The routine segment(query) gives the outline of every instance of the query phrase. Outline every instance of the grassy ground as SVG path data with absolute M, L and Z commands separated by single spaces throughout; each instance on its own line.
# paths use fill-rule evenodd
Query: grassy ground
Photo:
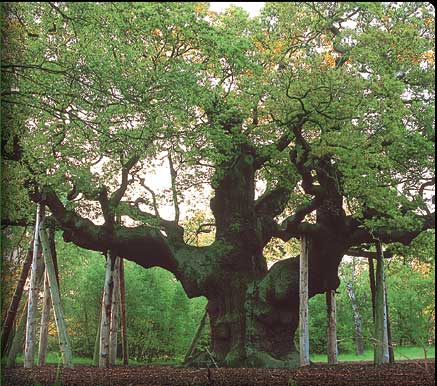
M 180 364 L 176 361 L 155 361 L 150 363 L 140 362 L 136 361 L 132 359 L 129 359 L 129 365 L 142 365 L 146 364 L 161 365 L 177 365 Z M 62 360 L 59 353 L 51 352 L 47 353 L 46 362 L 48 364 L 62 364 Z M 93 360 L 90 358 L 74 356 L 73 359 L 73 365 L 93 365 Z M 17 356 L 16 363 L 18 364 L 22 364 L 24 363 L 22 354 Z M 117 359 L 116 364 L 121 365 L 123 364 L 121 359 Z M 36 364 L 37 359 L 35 359 Z
M 419 347 L 395 347 L 394 350 L 395 360 L 425 359 L 423 348 Z M 373 350 L 366 350 L 363 354 L 359 356 L 354 353 L 339 353 L 339 361 L 373 361 Z M 310 356 L 313 362 L 327 362 L 327 355 L 321 354 L 314 354 Z M 435 358 L 435 347 L 430 345 L 427 349 L 427 358 Z
M 395 353 L 395 360 L 401 360 L 424 359 L 424 352 L 422 347 L 396 347 L 394 351 Z M 359 356 L 353 353 L 340 353 L 339 358 L 339 362 L 346 361 L 344 362 L 355 361 L 373 361 L 373 350 L 366 350 L 363 355 Z M 129 359 L 129 365 L 142 365 L 146 364 L 161 365 L 178 365 L 181 363 L 175 360 L 163 361 L 157 361 L 149 363 L 140 362 Z M 61 364 L 62 362 L 59 353 L 47 353 L 47 364 Z M 78 365 L 92 365 L 93 363 L 91 358 L 75 357 L 73 359 L 73 364 Z M 322 354 L 313 354 L 310 359 L 314 362 L 327 362 L 327 356 Z M 427 349 L 427 358 L 435 358 L 435 347 L 430 345 Z M 17 357 L 17 364 L 23 364 L 23 356 L 21 355 Z M 118 365 L 122 364 L 122 360 L 117 360 Z

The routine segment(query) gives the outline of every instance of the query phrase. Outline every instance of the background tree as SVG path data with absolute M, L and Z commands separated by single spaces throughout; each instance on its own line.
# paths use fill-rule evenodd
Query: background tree
M 27 182 L 32 199 L 48 206 L 64 232 L 64 239 L 84 248 L 105 253 L 111 251 L 146 268 L 161 267 L 175 274 L 189 297 L 207 297 L 213 351 L 218 363 L 234 366 L 293 366 L 298 362 L 293 340 L 298 321 L 298 258 L 284 259 L 268 269 L 263 251 L 274 237 L 285 241 L 303 236 L 309 240 L 309 296 L 339 287 L 338 266 L 348 249 L 379 240 L 385 243 L 400 242 L 407 245 L 424 230 L 435 227 L 435 216 L 426 190 L 433 184 L 434 18 L 432 7 L 416 3 L 268 3 L 259 18 L 249 19 L 245 12 L 235 7 L 220 15 L 208 12 L 207 3 L 56 3 L 39 4 L 9 3 L 3 28 L 12 35 L 5 49 L 3 71 L 8 76 L 3 103 L 7 118 L 17 113 L 17 124 L 3 136 L 6 149 L 12 149 L 16 139 L 20 164 L 13 169 Z M 210 245 L 199 247 L 184 239 L 183 205 L 194 198 L 197 204 L 209 202 L 216 235 Z M 167 187 L 157 190 L 149 170 L 165 164 L 168 171 Z M 116 224 L 115 215 L 122 215 L 122 224 Z

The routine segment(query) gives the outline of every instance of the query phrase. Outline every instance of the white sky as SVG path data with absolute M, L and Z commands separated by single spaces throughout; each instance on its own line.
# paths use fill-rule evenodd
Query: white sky
M 241 7 L 247 11 L 251 17 L 257 16 L 264 5 L 264 2 L 210 2 L 210 10 L 213 11 L 217 12 L 221 12 L 227 8 L 231 5 L 235 5 Z

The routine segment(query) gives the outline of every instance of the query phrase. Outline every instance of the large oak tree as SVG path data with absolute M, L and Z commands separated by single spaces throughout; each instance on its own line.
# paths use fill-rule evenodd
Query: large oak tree
M 416 236 L 436 226 L 429 191 L 434 183 L 434 10 L 422 3 L 267 3 L 260 17 L 250 19 L 242 9 L 230 8 L 223 14 L 209 13 L 207 3 L 48 3 L 9 3 L 3 6 L 2 94 L 3 122 L 2 146 L 6 173 L 23 182 L 32 199 L 47 205 L 63 232 L 64 239 L 84 248 L 122 256 L 146 268 L 159 266 L 175 274 L 189 297 L 207 296 L 213 352 L 220 365 L 281 367 L 298 365 L 293 339 L 298 323 L 298 258 L 285 258 L 268 269 L 263 251 L 272 240 L 305 237 L 309 240 L 309 296 L 339 287 L 337 268 L 347 252 L 376 242 L 409 244 Z M 213 228 L 216 237 L 210 245 L 197 247 L 184 229 L 185 214 L 193 201 L 201 202 L 203 197 L 209 197 L 210 224 L 201 224 L 197 232 Z M 25 206 L 14 205 L 23 189 L 10 183 L 5 213 L 25 222 Z M 159 171 L 167 181 L 166 190 L 152 190 L 149 170 L 158 164 L 166 164 Z M 163 205 L 171 203 L 172 218 L 161 215 Z

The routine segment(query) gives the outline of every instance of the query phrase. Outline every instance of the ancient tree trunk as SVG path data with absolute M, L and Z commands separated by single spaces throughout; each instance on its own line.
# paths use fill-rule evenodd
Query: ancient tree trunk
M 67 367 L 73 367 L 72 358 L 72 352 L 63 312 L 60 298 L 60 294 L 51 250 L 48 238 L 43 224 L 41 224 L 39 234 L 43 248 L 44 258 L 52 302 L 56 326 L 57 327 L 59 344 L 64 366 Z
M 198 340 L 204 328 L 207 317 L 208 316 L 207 311 L 207 307 L 205 307 L 205 310 L 202 317 L 200 322 L 193 337 L 192 341 L 184 357 L 183 364 L 187 364 L 193 353 L 197 345 Z
M 348 282 L 346 286 L 351 303 L 352 308 L 353 312 L 354 324 L 354 336 L 356 351 L 356 355 L 362 355 L 364 351 L 364 344 L 362 330 L 362 324 L 358 306 L 355 294 L 352 283 Z
M 105 278 L 103 294 L 101 319 L 100 330 L 99 362 L 99 367 L 103 368 L 105 367 L 109 367 L 109 346 L 110 332 L 111 310 L 112 301 L 113 281 L 113 272 L 115 260 L 110 252 L 106 259 Z
M 40 335 L 38 355 L 38 366 L 44 365 L 46 361 L 46 357 L 48 340 L 48 326 L 50 318 L 50 313 L 51 301 L 49 283 L 48 275 L 46 268 L 44 283 L 43 307 L 41 316 Z
M 389 362 L 388 338 L 387 329 L 387 320 L 384 290 L 385 286 L 384 267 L 382 245 L 378 241 L 376 245 L 377 249 L 376 285 L 375 321 L 375 342 L 374 361 L 375 365 L 383 364 Z
M 25 344 L 24 367 L 27 368 L 31 368 L 34 364 L 34 352 L 36 329 L 36 318 L 38 289 L 37 284 L 37 270 L 38 264 L 37 259 L 39 247 L 39 242 L 38 231 L 40 222 L 44 216 L 44 206 L 37 204 L 37 213 L 35 225 L 33 253 L 31 274 L 28 301 L 27 313 L 26 336 Z
M 299 312 L 300 344 L 300 366 L 306 366 L 310 364 L 309 351 L 309 342 L 308 319 L 308 243 L 306 238 L 302 236 L 301 241 L 300 268 L 300 280 L 299 301 L 300 299 Z
M 118 333 L 119 313 L 120 300 L 119 291 L 119 276 L 120 258 L 116 257 L 114 266 L 113 275 L 113 285 L 112 298 L 111 311 L 110 334 L 110 338 L 109 361 L 110 365 L 115 365 L 116 361 L 117 353 L 117 337 Z
M 326 300 L 327 308 L 328 324 L 327 333 L 328 347 L 327 351 L 328 357 L 328 364 L 333 365 L 338 363 L 338 348 L 337 343 L 336 320 L 336 307 L 335 290 L 330 290 L 326 292 Z
M 1 342 L 1 357 L 5 354 L 6 350 L 6 346 L 8 341 L 16 318 L 18 307 L 20 303 L 22 296 L 24 288 L 25 283 L 32 263 L 33 250 L 32 246 L 30 246 L 25 260 L 23 264 L 19 279 L 10 304 L 7 313 L 2 329 Z
M 128 355 L 127 332 L 126 313 L 125 290 L 124 264 L 124 259 L 120 256 L 120 276 L 119 280 L 120 294 L 120 301 L 121 323 L 121 337 L 122 341 L 123 363 L 124 365 L 128 365 Z

